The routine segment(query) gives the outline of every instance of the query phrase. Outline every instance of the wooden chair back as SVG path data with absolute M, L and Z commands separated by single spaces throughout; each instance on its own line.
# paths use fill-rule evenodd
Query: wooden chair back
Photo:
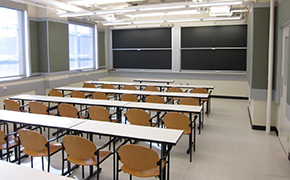
M 138 97 L 136 95 L 130 94 L 123 94 L 121 97 L 121 101 L 127 101 L 134 102 L 138 102 Z
M 182 93 L 183 92 L 182 89 L 181 89 L 177 87 L 171 87 L 166 91 L 169 92 L 178 92 Z
M 92 98 L 95 99 L 99 99 L 108 100 L 108 96 L 104 93 L 100 92 L 95 92 L 92 94 Z
M 63 144 L 66 152 L 70 158 L 79 159 L 83 160 L 86 159 L 94 158 L 95 157 L 94 153 L 97 149 L 94 143 L 87 139 L 79 136 L 72 135 L 68 135 L 63 138 Z
M 58 105 L 58 111 L 60 116 L 67 117 L 75 118 L 78 117 L 78 109 L 72 105 L 70 104 L 64 103 L 60 103 L 62 104 Z
M 181 113 L 173 112 L 166 114 L 163 118 L 164 125 L 168 128 L 173 129 L 183 130 L 188 132 L 190 129 L 190 119 L 185 115 Z
M 123 164 L 123 165 L 128 167 L 139 171 L 151 169 L 155 168 L 158 166 L 157 163 L 159 161 L 159 157 L 157 153 L 153 150 L 149 148 L 135 144 L 126 144 L 128 145 L 124 145 L 119 148 L 119 152 L 120 160 Z
M 95 88 L 95 85 L 91 83 L 84 83 L 83 86 L 85 88 Z
M 88 111 L 90 119 L 94 120 L 103 121 L 108 121 L 109 123 L 110 119 L 110 114 L 108 110 L 103 107 L 99 106 L 91 106 Z
M 71 93 L 71 97 L 78 98 L 86 98 L 86 96 L 83 92 L 77 91 L 72 91 Z
M 159 91 L 157 87 L 153 86 L 146 86 L 144 89 L 144 91 Z
M 137 88 L 135 86 L 131 85 L 126 85 L 122 88 L 125 90 L 137 90 Z
M 199 93 L 208 94 L 208 91 L 206 89 L 202 88 L 195 88 L 191 90 L 191 93 Z
M 180 105 L 192 105 L 199 106 L 199 99 L 197 98 L 181 98 L 179 102 Z
M 146 102 L 149 103 L 159 103 L 164 104 L 165 102 L 163 98 L 159 96 L 155 95 L 148 95 L 150 96 L 146 96 Z
M 6 137 L 6 133 L 0 129 L 0 149 L 4 149 L 6 147 L 6 142 L 4 138 Z M 1 146 L 2 144 L 2 148 Z M 4 145 L 5 147 L 3 147 Z
M 63 97 L 64 96 L 60 91 L 53 89 L 50 90 L 48 95 L 51 96 Z
M 44 104 L 40 102 L 38 102 L 32 101 L 34 102 L 29 102 L 29 108 L 31 113 L 40 114 L 48 114 L 47 110 L 47 106 Z
M 115 87 L 113 85 L 109 84 L 103 84 L 102 87 L 104 89 L 115 89 Z
M 17 102 L 13 100 L 8 99 L 4 99 L 4 108 L 7 110 L 16 111 L 20 111 L 20 104 Z
M 46 147 L 45 145 L 47 142 L 46 138 L 41 134 L 35 131 L 30 130 L 26 129 L 21 129 L 17 131 L 22 146 L 26 149 L 32 151 L 41 151 L 46 149 Z
M 126 113 L 126 117 L 127 119 L 130 123 L 131 124 L 135 125 L 150 126 L 150 116 L 146 111 L 139 109 L 129 109 Z

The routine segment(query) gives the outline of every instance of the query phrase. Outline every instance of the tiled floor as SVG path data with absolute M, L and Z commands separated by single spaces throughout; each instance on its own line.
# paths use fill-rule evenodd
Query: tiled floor
M 251 130 L 247 108 L 247 100 L 216 99 L 212 99 L 212 111 L 209 117 L 205 117 L 205 124 L 201 134 L 197 136 L 196 150 L 193 154 L 193 162 L 189 163 L 189 155 L 185 153 L 188 146 L 188 137 L 184 136 L 172 150 L 171 153 L 170 179 L 175 180 L 262 180 L 290 180 L 290 163 L 287 159 L 279 140 L 275 134 L 266 135 L 265 131 L 257 131 Z M 100 180 L 112 180 L 112 158 L 109 158 L 102 166 L 102 171 L 100 175 Z M 61 153 L 52 157 L 52 173 L 60 173 L 59 169 L 61 165 L 60 159 Z M 77 169 L 70 177 L 77 179 L 81 179 L 81 169 Z M 96 135 L 95 140 L 97 145 L 101 145 L 108 138 L 104 137 L 100 140 Z M 35 168 L 41 169 L 41 164 L 39 159 L 35 159 Z M 120 172 L 120 179 L 130 179 L 127 174 Z M 28 158 L 21 165 L 30 166 L 30 162 Z M 159 152 L 158 147 L 153 149 Z M 139 143 L 148 146 L 146 143 Z M 135 177 L 132 179 L 140 179 Z M 154 178 L 147 178 L 153 180 Z

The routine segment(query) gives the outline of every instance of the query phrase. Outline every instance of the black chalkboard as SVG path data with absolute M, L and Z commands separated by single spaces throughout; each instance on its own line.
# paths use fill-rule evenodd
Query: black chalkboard
M 241 71 L 246 71 L 246 55 L 247 53 L 245 49 L 218 49 L 214 50 L 206 49 L 202 49 L 198 50 L 182 50 L 181 55 L 181 69 L 186 70 L 220 70 Z
M 182 27 L 181 30 L 181 48 L 212 47 L 246 47 L 247 45 L 247 25 L 231 25 L 227 26 L 215 26 L 193 27 Z
M 171 69 L 171 50 L 143 50 L 139 51 L 135 50 L 117 50 L 113 51 L 113 67 L 116 68 L 147 69 Z
M 117 30 L 113 30 L 112 33 L 112 39 L 113 49 L 120 48 L 171 48 L 171 28 L 154 28 L 150 29 L 137 29 Z

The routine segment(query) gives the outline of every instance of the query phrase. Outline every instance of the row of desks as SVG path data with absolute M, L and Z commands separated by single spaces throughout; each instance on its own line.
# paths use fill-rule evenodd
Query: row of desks
M 55 128 L 71 131 L 78 131 L 82 132 L 121 138 L 127 138 L 135 140 L 139 140 L 153 142 L 161 144 L 161 157 L 165 157 L 166 151 L 170 150 L 173 146 L 177 144 L 183 133 L 182 130 L 167 129 L 151 127 L 131 125 L 98 121 L 70 118 L 37 114 L 28 113 L 24 112 L 19 112 L 4 110 L 0 110 L 0 120 L 6 122 L 16 124 L 23 124 Z M 45 178 L 50 176 L 48 174 L 44 174 Z M 169 163 L 168 165 L 168 171 L 169 169 Z M 164 177 L 160 178 L 164 180 Z M 36 174 L 39 172 L 35 172 Z

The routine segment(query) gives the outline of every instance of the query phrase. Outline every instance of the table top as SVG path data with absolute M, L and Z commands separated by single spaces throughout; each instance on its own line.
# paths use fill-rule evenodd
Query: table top
M 185 105 L 167 104 L 154 103 L 136 102 L 130 102 L 123 107 L 128 108 L 134 108 L 150 110 L 170 111 L 177 112 L 181 112 L 196 113 L 200 113 L 202 109 L 202 106 Z
M 183 130 L 166 129 L 155 127 L 142 126 L 125 124 L 107 122 L 88 120 L 71 128 L 71 130 L 76 130 L 85 132 L 98 134 L 118 137 L 129 138 L 154 142 L 161 143 L 176 145 L 183 133 Z
M 168 88 L 172 87 L 176 87 L 188 89 L 198 88 L 213 89 L 215 88 L 215 86 L 205 85 L 187 85 L 173 84 L 169 85 L 165 84 L 147 83 L 139 83 L 123 82 L 106 81 L 86 81 L 85 83 L 99 84 L 99 85 L 103 84 L 120 85 L 125 85 L 142 86 L 150 86 L 163 87 Z
M 65 177 L 60 175 L 50 173 L 35 169 L 21 165 L 16 164 L 7 162 L 2 160 L 0 160 L 0 169 L 1 179 L 6 180 L 29 180 L 33 179 L 50 180 L 72 180 L 72 178 Z
M 57 128 L 67 129 L 80 123 L 81 123 L 86 120 L 74 118 L 69 118 L 57 116 L 53 116 L 38 114 L 29 113 L 25 112 L 20 112 L 5 110 L 0 110 L 0 120 L 13 123 L 20 123 L 32 125 L 36 125 L 48 127 Z
M 201 98 L 208 98 L 209 96 L 209 94 L 197 93 L 182 93 L 166 92 L 148 91 L 131 90 L 127 90 L 109 89 L 102 89 L 90 88 L 72 87 L 68 87 L 64 86 L 62 87 L 52 88 L 56 90 L 72 91 L 77 90 L 75 91 L 90 92 L 101 92 L 106 93 L 121 94 L 125 94 L 144 95 L 154 95 L 166 97 L 182 97 Z
M 35 95 L 21 94 L 23 95 L 18 95 L 10 97 L 9 98 L 9 99 L 16 100 L 36 101 L 45 102 L 64 103 L 74 104 L 85 105 L 95 105 L 99 106 L 118 107 L 122 107 L 129 102 L 125 101 L 118 101 L 91 99 L 78 98 L 64 97 L 47 96 L 41 95 Z
M 163 83 L 172 83 L 176 81 L 173 79 L 168 79 L 170 80 L 166 79 L 135 79 L 132 81 L 137 82 L 141 82 L 139 83 L 144 82 L 148 82 Z

